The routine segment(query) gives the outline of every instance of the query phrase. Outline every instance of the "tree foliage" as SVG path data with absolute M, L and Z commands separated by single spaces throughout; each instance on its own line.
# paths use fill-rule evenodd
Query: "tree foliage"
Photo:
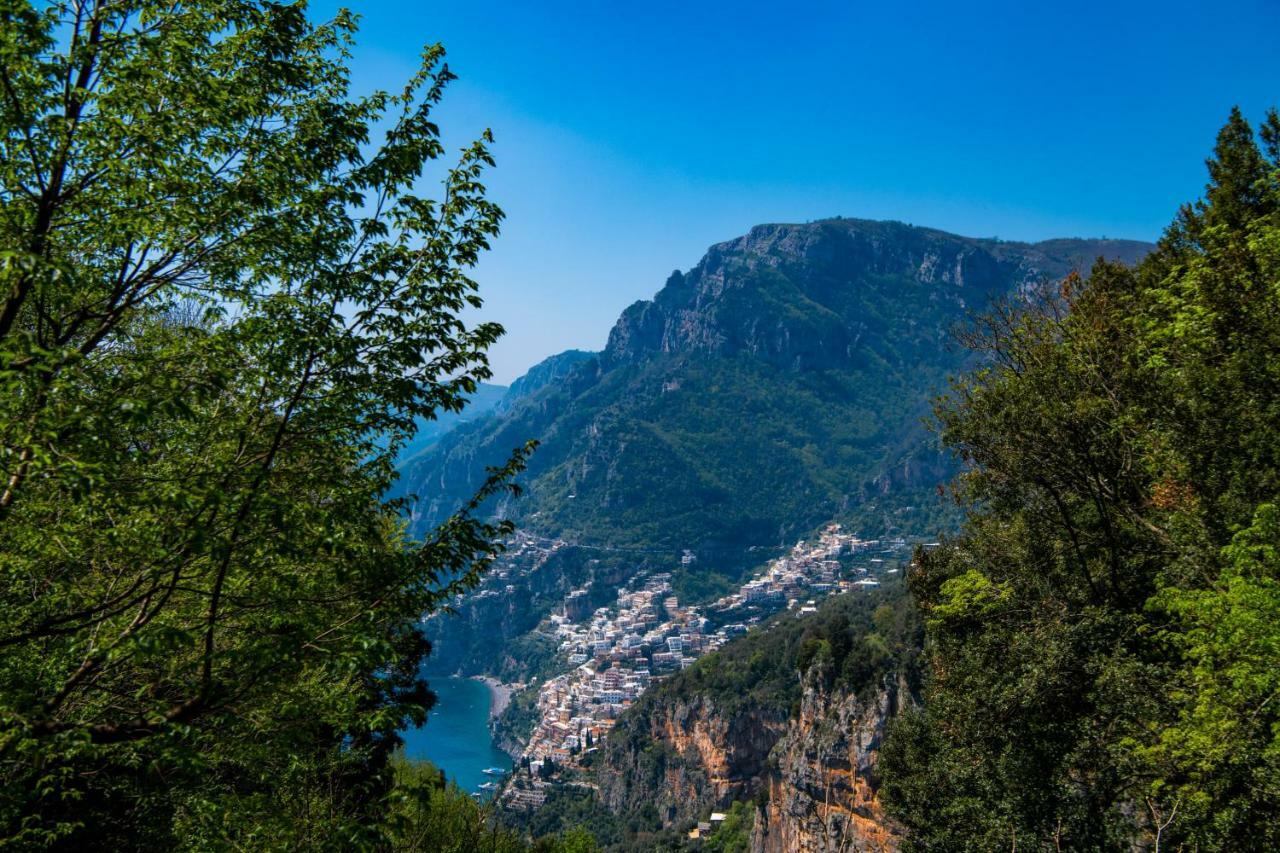
M 750 849 L 750 843 L 755 813 L 753 805 L 747 802 L 735 801 L 727 812 L 724 820 L 712 832 L 702 848 L 710 853 L 747 853 Z
M 458 409 L 489 374 L 485 351 L 502 329 L 463 322 L 462 312 L 481 303 L 468 270 L 496 233 L 502 213 L 484 194 L 482 171 L 491 164 L 487 131 L 450 166 L 431 114 L 452 76 L 437 45 L 424 51 L 421 68 L 400 92 L 351 96 L 346 65 L 355 27 L 350 14 L 313 24 L 302 1 L 0 0 L 0 762 L 0 831 L 13 844 L 88 847 L 356 847 L 382 844 L 396 729 L 422 720 L 432 700 L 417 671 L 427 649 L 416 620 L 477 581 L 508 527 L 475 519 L 471 510 L 506 486 L 528 449 L 523 447 L 448 519 L 417 542 L 406 537 L 397 504 L 382 499 L 393 479 L 393 460 L 420 420 Z M 417 194 L 426 179 L 440 181 L 439 198 Z
M 442 772 L 428 764 L 408 761 L 398 756 L 392 761 L 397 783 L 391 805 L 390 826 L 390 848 L 398 853 L 591 853 L 599 849 L 595 839 L 584 828 L 576 827 L 529 842 L 517 831 L 500 825 L 494 818 L 492 806 L 482 806 L 455 785 L 447 783 Z
M 1086 282 L 1078 276 L 997 308 L 967 340 L 987 357 L 987 366 L 960 380 L 938 410 L 944 438 L 969 464 L 956 489 L 972 512 L 964 535 L 920 557 L 909 579 L 927 624 L 928 680 L 925 709 L 898 722 L 884 753 L 887 798 L 918 849 L 1033 847 L 1049 849 L 1273 849 L 1280 844 L 1280 702 L 1278 499 L 1280 490 L 1280 119 L 1272 110 L 1258 133 L 1234 110 L 1208 163 L 1210 181 L 1203 201 L 1183 208 L 1154 253 L 1134 270 L 1099 261 Z

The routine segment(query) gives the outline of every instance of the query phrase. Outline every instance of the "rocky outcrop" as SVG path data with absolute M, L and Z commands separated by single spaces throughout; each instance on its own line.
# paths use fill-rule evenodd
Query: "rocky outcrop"
M 722 355 L 745 353 L 794 370 L 864 366 L 867 347 L 877 349 L 874 338 L 889 330 L 871 307 L 876 298 L 887 299 L 908 289 L 926 288 L 933 304 L 931 312 L 890 318 L 895 335 L 919 321 L 926 326 L 908 332 L 945 335 L 945 325 L 935 328 L 931 320 L 952 321 L 970 307 L 981 307 L 992 294 L 1004 294 L 1038 280 L 1059 278 L 1076 268 L 1086 271 L 1098 256 L 1129 262 L 1142 258 L 1150 244 L 1115 240 L 1055 240 L 1032 244 L 970 238 L 896 222 L 835 219 L 800 225 L 759 225 L 740 238 L 712 246 L 699 264 L 687 273 L 675 271 L 654 300 L 637 302 L 627 309 L 614 327 L 601 360 L 606 367 L 660 354 L 699 353 Z
M 784 714 L 755 707 L 736 714 L 705 697 L 696 697 L 689 701 L 656 702 L 643 717 L 645 728 L 625 728 L 611 735 L 597 777 L 602 802 L 616 813 L 633 813 L 653 807 L 664 828 L 694 820 L 709 808 L 725 808 L 734 801 L 751 799 L 764 787 L 769 753 L 787 728 Z
M 725 810 L 734 802 L 755 802 L 752 853 L 825 853 L 897 850 L 898 836 L 881 805 L 876 767 L 886 726 L 911 696 L 903 678 L 887 677 L 878 689 L 860 696 L 824 687 L 826 673 L 816 670 L 810 673 L 797 711 L 789 715 L 755 707 L 743 713 L 728 712 L 704 697 L 655 705 L 644 713 L 645 728 L 615 730 L 596 775 L 602 803 L 617 815 L 651 814 L 667 828 L 684 826 L 714 810 Z
M 910 697 L 905 683 L 887 678 L 878 691 L 866 697 L 830 692 L 815 678 L 806 686 L 799 714 L 789 721 L 786 732 L 774 748 L 771 760 L 773 768 L 766 781 L 767 803 L 757 807 L 752 838 L 752 853 L 834 853 L 846 851 L 896 851 L 898 835 L 884 814 L 878 794 L 877 760 L 886 725 Z

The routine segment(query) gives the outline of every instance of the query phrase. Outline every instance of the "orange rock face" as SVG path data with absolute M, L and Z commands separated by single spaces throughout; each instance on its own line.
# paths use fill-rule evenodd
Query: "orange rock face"
M 906 688 L 888 684 L 865 704 L 854 696 L 831 695 L 816 686 L 806 689 L 799 717 L 792 719 L 772 755 L 778 769 L 770 776 L 768 804 L 757 809 L 752 841 L 753 853 L 835 853 L 839 851 L 897 851 L 899 838 L 891 822 L 886 818 L 877 791 L 875 770 L 886 723 L 896 713 Z

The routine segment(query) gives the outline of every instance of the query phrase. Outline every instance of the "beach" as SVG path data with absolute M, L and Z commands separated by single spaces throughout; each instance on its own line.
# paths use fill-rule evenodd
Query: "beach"
M 490 719 L 495 719 L 502 714 L 510 701 L 514 688 L 492 677 L 486 676 L 475 677 L 489 688 L 491 698 L 490 709 Z

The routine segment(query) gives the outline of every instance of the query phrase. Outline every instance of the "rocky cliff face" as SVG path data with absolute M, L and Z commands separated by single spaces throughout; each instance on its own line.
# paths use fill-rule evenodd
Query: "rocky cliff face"
M 799 714 L 788 722 L 786 732 L 775 746 L 766 785 L 768 796 L 764 806 L 757 806 L 752 837 L 752 853 L 836 853 L 840 851 L 896 851 L 897 837 L 880 804 L 876 766 L 886 725 L 911 697 L 904 679 L 886 679 L 878 691 L 866 698 L 827 691 L 813 681 L 806 687 Z
M 646 716 L 647 728 L 625 732 L 622 744 L 612 736 L 597 778 L 603 803 L 615 813 L 633 813 L 653 807 L 664 828 L 695 820 L 705 809 L 727 807 L 731 802 L 753 798 L 764 786 L 767 757 L 787 727 L 784 713 L 756 708 L 742 713 L 728 712 L 713 700 L 698 696 L 690 701 L 658 702 Z
M 973 239 L 895 222 L 837 219 L 801 225 L 760 225 L 740 238 L 712 246 L 699 264 L 687 273 L 674 272 L 654 300 L 638 302 L 625 311 L 612 332 L 601 362 L 604 367 L 661 353 L 748 354 L 793 369 L 856 367 L 885 333 L 912 338 L 946 331 L 945 325 L 966 309 L 1032 281 L 1062 277 L 1076 267 L 1086 271 L 1098 256 L 1132 263 L 1147 253 L 1149 244 L 1115 240 L 1056 240 L 1032 244 Z M 882 300 L 911 299 L 923 293 L 931 309 L 908 316 L 886 316 L 872 309 Z
M 735 801 L 755 801 L 752 853 L 825 853 L 897 850 L 897 835 L 881 806 L 876 766 L 886 725 L 911 698 L 903 677 L 887 676 L 879 688 L 859 696 L 823 687 L 823 674 L 810 672 L 797 713 L 791 715 L 755 708 L 743 713 L 729 713 L 705 697 L 653 707 L 646 715 L 648 729 L 624 731 L 625 744 L 612 742 L 597 776 L 602 803 L 618 815 L 644 813 L 652 805 L 663 828 L 679 827 L 702 817 L 711 809 L 725 810 Z
M 887 580 L 883 588 L 831 596 L 811 614 L 782 613 L 650 690 L 619 718 L 592 765 L 602 805 L 637 831 L 679 836 L 714 811 L 754 812 L 752 844 L 758 853 L 826 853 L 839 850 L 893 850 L 897 842 L 881 807 L 876 767 L 888 722 L 912 699 L 922 627 L 900 581 Z

